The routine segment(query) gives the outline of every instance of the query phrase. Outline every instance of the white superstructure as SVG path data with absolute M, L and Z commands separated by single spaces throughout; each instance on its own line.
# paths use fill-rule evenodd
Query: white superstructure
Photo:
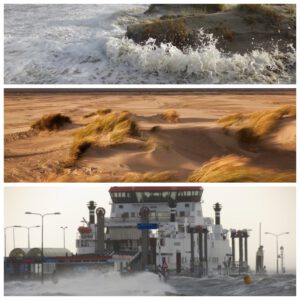
M 203 192 L 202 187 L 138 187 L 113 187 L 109 190 L 111 198 L 111 209 L 109 217 L 105 217 L 105 209 L 97 208 L 97 222 L 95 222 L 95 213 L 96 203 L 92 201 L 88 202 L 89 214 L 89 222 L 85 221 L 86 225 L 78 228 L 79 235 L 76 242 L 78 256 L 91 254 L 104 255 L 111 255 L 112 259 L 123 263 L 133 269 L 156 269 L 160 265 L 167 265 L 169 270 L 180 272 L 190 271 L 203 275 L 233 271 L 240 272 L 248 268 L 247 259 L 247 232 L 223 229 L 220 219 L 221 204 L 216 203 L 213 208 L 215 212 L 215 219 L 203 216 L 201 196 Z M 235 262 L 235 247 L 230 248 L 230 238 L 233 245 L 236 238 L 239 242 L 240 260 Z

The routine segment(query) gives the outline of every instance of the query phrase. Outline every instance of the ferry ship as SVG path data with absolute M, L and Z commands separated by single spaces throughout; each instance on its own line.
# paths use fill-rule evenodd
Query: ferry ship
M 199 277 L 219 274 L 226 275 L 242 275 L 249 272 L 248 259 L 248 242 L 249 232 L 245 229 L 240 230 L 223 228 L 221 221 L 221 204 L 217 202 L 212 208 L 215 213 L 215 218 L 204 217 L 202 207 L 203 203 L 202 198 L 203 188 L 198 186 L 177 187 L 173 186 L 133 186 L 129 187 L 110 187 L 109 192 L 111 199 L 111 207 L 109 217 L 103 207 L 98 207 L 95 201 L 89 201 L 87 205 L 89 213 L 88 221 L 84 218 L 77 231 L 76 246 L 76 253 L 71 253 L 68 249 L 52 248 L 46 248 L 42 251 L 38 248 L 16 248 L 11 251 L 9 257 L 5 257 L 5 280 L 16 279 L 36 279 L 43 276 L 51 278 L 53 273 L 61 273 L 82 269 L 114 269 L 124 274 L 145 270 L 157 272 L 162 269 L 167 270 L 169 275 L 173 273 Z M 263 250 L 257 254 L 257 269 L 263 270 Z
M 148 270 L 156 271 L 160 266 L 166 266 L 170 272 L 198 274 L 196 276 L 205 276 L 215 274 L 244 273 L 249 270 L 248 261 L 248 249 L 247 240 L 249 236 L 248 230 L 230 230 L 222 227 L 220 214 L 222 207 L 218 202 L 213 207 L 215 214 L 215 219 L 203 216 L 202 201 L 203 188 L 194 186 L 184 187 L 165 186 L 151 187 L 134 186 L 136 187 L 111 187 L 109 191 L 111 199 L 111 207 L 110 216 L 106 217 L 105 209 L 100 207 L 96 208 L 96 204 L 93 200 L 88 203 L 89 215 L 89 221 L 84 220 L 85 225 L 78 227 L 78 236 L 76 241 L 77 255 L 110 255 L 116 269 L 121 271 Z M 236 238 L 239 242 L 239 260 L 236 262 L 235 243 Z

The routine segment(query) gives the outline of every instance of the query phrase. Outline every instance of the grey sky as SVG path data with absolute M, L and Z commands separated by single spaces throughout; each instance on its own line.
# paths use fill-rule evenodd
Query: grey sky
M 294 187 L 284 187 L 274 186 L 270 187 L 254 186 L 239 186 L 215 187 L 202 185 L 204 189 L 203 200 L 203 211 L 205 217 L 214 217 L 213 204 L 217 202 L 221 203 L 223 207 L 221 214 L 221 223 L 226 228 L 245 229 L 252 229 L 249 241 L 249 262 L 253 270 L 255 265 L 255 254 L 259 241 L 259 222 L 262 222 L 262 232 L 268 231 L 276 233 L 287 231 L 291 234 L 280 237 L 279 246 L 283 245 L 285 249 L 285 259 L 287 271 L 295 271 L 296 265 L 296 192 Z M 110 199 L 108 191 L 110 185 L 94 185 L 88 186 L 65 186 L 5 187 L 5 206 L 4 210 L 5 226 L 17 225 L 30 226 L 40 224 L 40 217 L 31 215 L 25 215 L 25 211 L 44 213 L 59 211 L 61 216 L 49 216 L 45 217 L 44 243 L 45 247 L 63 247 L 63 233 L 59 226 L 68 226 L 66 233 L 66 247 L 75 253 L 75 241 L 78 227 L 83 216 L 88 220 L 88 212 L 85 204 L 90 200 L 96 201 L 98 205 L 104 207 L 107 212 L 106 216 L 110 216 Z M 265 249 L 265 263 L 268 270 L 274 270 L 276 263 L 275 238 L 268 235 L 262 234 L 262 243 Z M 27 247 L 27 230 L 20 228 L 15 228 L 16 247 Z M 39 228 L 33 228 L 31 232 L 31 247 L 39 247 L 41 243 Z M 12 229 L 7 229 L 7 254 L 13 248 L 12 235 Z

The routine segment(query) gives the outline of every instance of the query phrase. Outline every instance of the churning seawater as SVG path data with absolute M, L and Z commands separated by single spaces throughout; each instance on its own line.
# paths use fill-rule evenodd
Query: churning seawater
M 262 83 L 295 83 L 295 64 L 296 56 L 295 49 L 288 44 L 284 53 L 278 50 L 274 42 L 274 49 L 268 52 L 263 49 L 259 49 L 243 54 L 226 53 L 217 49 L 214 37 L 203 32 L 199 32 L 199 39 L 203 38 L 207 41 L 206 45 L 198 49 L 191 49 L 184 52 L 168 44 L 163 44 L 157 48 L 150 39 L 146 45 L 139 45 L 125 37 L 127 25 L 137 22 L 145 17 L 144 12 L 148 5 L 65 5 L 5 5 L 5 39 L 4 43 L 5 55 L 5 84 L 12 84 L 162 84 L 167 84 Z
M 221 277 L 205 278 L 201 279 L 184 276 L 171 276 L 167 282 L 160 281 L 157 275 L 149 272 L 139 273 L 135 275 L 123 276 L 116 272 L 110 271 L 104 273 L 96 270 L 71 274 L 60 278 L 57 284 L 47 281 L 42 285 L 38 282 L 26 281 L 9 281 L 4 284 L 4 294 L 7 296 L 72 296 L 107 296 L 111 295 L 120 296 L 131 296 L 135 295 L 144 296 L 175 295 L 181 295 L 198 296 L 203 295 L 226 296 L 230 295 L 239 296 L 273 296 L 296 295 L 296 275 L 268 275 L 261 277 L 253 276 L 253 284 L 245 285 L 242 278 Z

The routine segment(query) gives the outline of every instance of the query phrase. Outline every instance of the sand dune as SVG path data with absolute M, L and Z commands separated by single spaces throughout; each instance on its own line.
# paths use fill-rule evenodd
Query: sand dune
M 154 93 L 100 93 L 95 92 L 77 93 L 8 93 L 5 98 L 5 182 L 86 181 L 123 181 L 130 172 L 134 172 L 136 180 L 156 180 L 155 174 L 161 176 L 166 181 L 185 181 L 196 170 L 212 159 L 234 155 L 242 160 L 246 158 L 248 166 L 283 173 L 295 174 L 295 135 L 295 118 L 287 118 L 279 121 L 274 130 L 258 143 L 246 147 L 240 144 L 234 134 L 226 134 L 217 120 L 224 116 L 235 113 L 248 113 L 264 110 L 272 110 L 288 104 L 295 104 L 295 95 L 293 90 L 274 94 L 260 92 L 256 95 L 252 93 L 223 93 L 217 94 L 200 92 Z M 65 164 L 70 158 L 70 148 L 76 132 L 97 118 L 97 115 L 83 117 L 104 108 L 111 108 L 113 112 L 130 111 L 132 119 L 139 125 L 140 135 L 136 137 L 128 137 L 121 144 L 106 146 L 93 145 L 78 159 L 70 165 Z M 38 131 L 30 129 L 31 124 L 48 113 L 61 113 L 72 118 L 72 123 L 57 131 Z M 175 109 L 180 118 L 178 122 L 170 123 L 163 120 L 159 115 L 169 109 Z M 156 126 L 154 131 L 149 130 Z M 142 175 L 151 172 L 146 176 Z

